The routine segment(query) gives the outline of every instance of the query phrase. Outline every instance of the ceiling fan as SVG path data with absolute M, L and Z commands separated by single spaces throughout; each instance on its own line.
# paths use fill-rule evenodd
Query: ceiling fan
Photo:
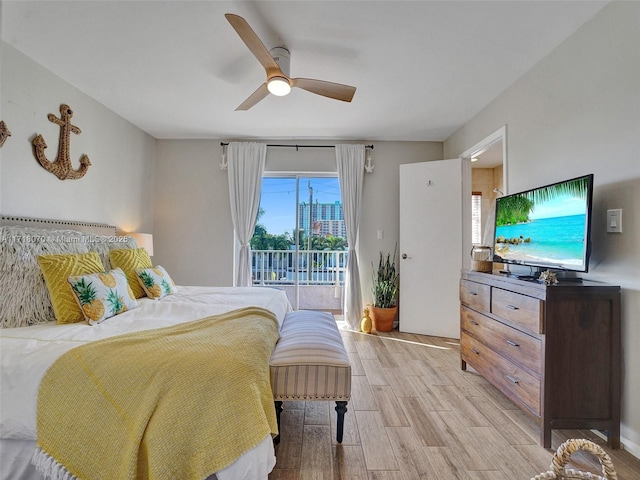
M 326 97 L 350 103 L 357 88 L 352 86 L 315 79 L 289 77 L 289 71 L 290 55 L 288 49 L 281 47 L 277 47 L 269 51 L 251 28 L 244 18 L 234 14 L 226 13 L 226 18 L 243 41 L 265 69 L 267 77 L 266 81 L 240 105 L 235 110 L 248 110 L 271 93 L 278 96 L 286 95 L 295 87 Z

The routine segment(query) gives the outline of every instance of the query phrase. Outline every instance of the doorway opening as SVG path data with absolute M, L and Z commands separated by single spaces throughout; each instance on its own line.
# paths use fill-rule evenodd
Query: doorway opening
M 493 234 L 495 215 L 495 199 L 507 193 L 507 166 L 506 143 L 506 125 L 473 146 L 462 154 L 461 158 L 469 161 L 471 169 L 471 216 L 466 223 L 471 225 L 473 244 L 493 247 Z

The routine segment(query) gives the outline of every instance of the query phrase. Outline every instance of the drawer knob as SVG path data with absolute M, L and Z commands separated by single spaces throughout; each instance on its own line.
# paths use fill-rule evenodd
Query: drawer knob
M 512 305 L 508 304 L 510 305 L 506 305 L 506 309 L 507 308 L 511 310 L 516 310 L 520 309 L 516 306 Z
M 475 349 L 471 349 L 471 352 L 477 355 L 481 354 Z
M 471 324 L 475 326 L 478 326 L 479 325 L 478 322 L 477 322 L 473 320 L 471 320 Z
M 518 384 L 519 382 L 520 381 L 516 378 L 510 375 L 506 375 L 506 378 L 510 381 L 515 384 Z
M 519 347 L 519 344 L 515 342 L 512 340 L 508 339 L 506 342 L 510 345 L 515 347 Z
M 473 296 L 477 296 L 479 294 L 476 292 L 469 292 L 469 294 Z

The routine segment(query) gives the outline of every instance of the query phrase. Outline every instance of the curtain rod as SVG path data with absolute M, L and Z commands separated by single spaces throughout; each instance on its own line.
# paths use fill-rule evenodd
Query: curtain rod
M 300 145 L 280 144 L 267 144 L 267 147 L 280 147 L 291 148 L 295 147 L 297 151 L 300 148 L 335 148 L 335 145 Z M 365 148 L 374 149 L 374 145 L 365 145 Z M 220 145 L 222 146 L 226 146 L 230 143 L 226 142 L 221 142 Z

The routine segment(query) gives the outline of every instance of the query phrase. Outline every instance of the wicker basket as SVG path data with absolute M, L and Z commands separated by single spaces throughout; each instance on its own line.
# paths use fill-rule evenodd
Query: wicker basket
M 608 480 L 616 480 L 618 478 L 611 460 L 607 453 L 598 445 L 586 439 L 571 439 L 564 442 L 558 449 L 554 455 L 550 466 L 551 470 L 535 476 L 530 480 L 539 480 L 556 479 L 560 480 L 577 479 Z M 594 455 L 600 462 L 602 470 L 601 475 L 564 468 L 569 462 L 572 454 L 579 450 L 584 450 Z
M 488 272 L 488 273 L 492 272 L 493 268 L 493 262 L 491 261 L 477 260 L 472 260 L 472 264 L 471 269 L 472 271 L 483 272 Z

